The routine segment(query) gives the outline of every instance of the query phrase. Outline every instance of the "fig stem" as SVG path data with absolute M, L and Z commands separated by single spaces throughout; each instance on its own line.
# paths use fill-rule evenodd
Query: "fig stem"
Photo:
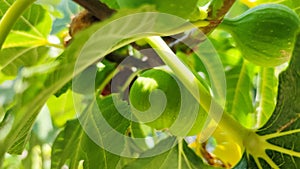
M 178 169 L 182 169 L 182 160 L 183 146 L 183 141 L 182 143 L 183 139 L 181 138 L 179 138 L 178 141 Z
M 208 21 L 211 23 L 206 27 L 205 27 L 202 29 L 203 33 L 207 35 L 211 33 L 215 28 L 217 28 L 222 21 L 224 17 L 228 12 L 231 8 L 235 2 L 237 0 L 224 0 L 222 7 L 220 9 L 216 9 L 215 10 L 213 2 L 209 7 L 208 14 Z M 216 10 L 218 11 L 213 11 Z M 214 14 L 215 12 L 215 16 Z
M 213 99 L 209 92 L 199 80 L 195 76 L 184 64 L 168 46 L 161 37 L 157 36 L 152 36 L 145 39 L 148 43 L 157 53 L 161 58 L 170 68 L 174 73 L 177 77 L 190 92 L 206 112 L 210 112 L 211 104 L 219 108 L 214 107 L 214 109 L 222 109 L 222 107 L 218 104 L 216 100 Z M 238 144 L 242 146 L 244 138 L 245 138 L 250 131 L 235 120 L 228 114 L 224 112 L 221 119 L 218 124 L 224 130 L 232 135 L 236 140 Z M 213 111 L 210 115 L 214 119 L 218 119 L 221 117 L 216 117 L 216 113 L 215 115 Z
M 2 49 L 3 44 L 14 25 L 18 20 L 18 18 L 22 15 L 24 11 L 32 5 L 36 0 L 16 0 L 9 8 L 3 16 L 1 20 L 0 21 L 0 49 Z

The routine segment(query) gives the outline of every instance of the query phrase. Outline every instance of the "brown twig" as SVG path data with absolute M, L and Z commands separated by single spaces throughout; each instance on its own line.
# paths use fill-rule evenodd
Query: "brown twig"
M 224 17 L 230 9 L 236 0 L 224 0 L 223 6 L 216 12 L 216 16 L 213 16 L 213 13 L 215 13 L 215 11 L 213 11 L 213 7 L 211 5 L 209 8 L 208 17 L 207 21 L 211 22 L 210 23 L 208 26 L 201 28 L 200 28 L 202 32 L 206 35 L 208 35 L 223 21 Z M 177 41 L 172 44 L 173 45 L 172 48 L 173 49 L 177 47 L 177 45 L 181 43 L 181 41 Z M 187 38 L 191 39 L 191 37 L 189 36 L 187 36 L 184 38 L 183 39 Z M 199 42 L 199 43 L 204 40 L 202 38 Z M 187 52 L 190 50 L 186 51 Z M 194 40 L 196 40 L 195 38 Z
M 217 14 L 215 18 L 214 19 L 222 18 L 223 19 L 224 17 L 230 9 L 236 0 L 224 0 L 224 2 L 222 8 L 220 8 L 217 12 Z M 212 10 L 209 14 L 209 16 L 212 16 L 212 12 L 213 12 Z
M 237 0 L 224 0 L 223 6 L 217 12 L 216 16 L 215 17 L 213 16 L 214 10 L 213 12 L 212 7 L 209 7 L 209 11 L 208 16 L 210 24 L 202 29 L 202 30 L 204 34 L 208 34 L 212 32 L 222 21 L 224 18 L 224 17 L 226 14 L 230 9 L 235 2 Z
M 100 20 L 103 20 L 111 16 L 115 11 L 106 6 L 107 5 L 103 3 L 98 0 L 72 0 L 83 7 L 91 13 Z
M 103 20 L 111 16 L 115 11 L 116 10 L 111 9 L 108 7 L 103 3 L 98 0 L 72 0 L 77 3 L 83 7 L 91 13 L 100 20 Z M 236 0 L 224 0 L 223 6 L 218 10 L 216 15 L 217 16 L 213 17 L 213 13 L 216 12 L 212 10 L 212 7 L 213 6 L 209 7 L 208 20 L 210 23 L 209 25 L 200 29 L 202 30 L 204 34 L 210 34 L 222 21 L 224 17 L 229 10 L 232 6 Z

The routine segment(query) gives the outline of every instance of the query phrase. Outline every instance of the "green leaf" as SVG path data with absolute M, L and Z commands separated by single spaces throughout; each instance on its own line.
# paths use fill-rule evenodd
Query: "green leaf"
M 290 0 L 286 0 L 281 3 L 283 4 L 290 7 L 294 10 L 295 10 L 295 11 L 300 17 L 300 2 L 298 1 Z
M 226 15 L 226 17 L 231 18 L 237 17 L 238 16 L 245 12 L 249 9 L 249 7 L 241 1 L 236 1 Z M 249 0 L 245 0 L 247 1 Z
M 174 146 L 173 148 L 166 152 L 152 157 L 144 158 L 139 158 L 133 161 L 122 168 L 123 169 L 143 168 L 146 169 L 168 169 L 172 168 L 193 169 L 212 169 L 215 167 L 211 167 L 204 164 L 201 158 L 196 155 L 187 145 L 186 142 L 182 141 L 183 142 L 178 145 Z M 165 141 L 163 141 L 160 143 L 152 149 L 151 149 L 144 153 L 145 154 L 151 154 L 156 151 L 161 149 L 161 146 L 165 146 Z
M 200 6 L 204 6 L 210 2 L 210 0 L 198 0 L 198 5 Z
M 78 168 L 80 161 L 83 160 L 83 165 L 85 169 L 106 169 L 115 168 L 115 167 L 119 160 L 119 157 L 111 153 L 106 151 L 93 142 L 85 133 L 80 124 L 78 120 L 74 120 L 68 122 L 64 130 L 59 134 L 54 143 L 52 150 L 52 160 L 51 169 L 61 169 L 63 165 L 66 165 L 70 168 Z
M 197 8 L 197 6 L 198 0 L 188 0 L 190 1 L 179 0 L 175 1 L 171 0 L 146 0 L 117 0 L 118 3 L 121 8 L 136 8 L 146 4 L 153 5 L 154 5 L 159 12 L 167 13 L 170 14 L 187 19 L 191 16 L 191 15 Z
M 3 48 L 21 47 L 38 46 L 47 45 L 48 43 L 47 37 L 49 34 L 51 30 L 52 19 L 45 9 L 44 9 L 39 5 L 33 5 L 28 9 L 26 10 L 18 20 L 11 31 L 4 44 Z M 9 6 L 12 4 L 6 1 L 4 2 Z M 4 12 L 3 9 L 2 12 Z
M 157 6 L 157 10 L 161 12 L 167 13 L 181 17 L 186 19 L 190 17 L 193 12 L 197 9 L 197 6 L 198 0 L 188 0 L 190 1 L 182 0 L 176 0 L 178 1 L 170 0 L 153 0 L 154 2 Z
M 250 132 L 245 139 L 244 145 L 245 145 L 247 154 L 248 168 L 257 168 L 261 169 L 278 168 L 300 168 L 300 146 L 299 142 L 300 132 L 300 82 L 300 34 L 298 36 L 289 67 L 279 75 L 279 82 L 277 102 L 276 107 L 272 115 L 265 125 L 255 133 L 256 132 Z
M 229 67 L 227 66 L 234 67 L 237 65 L 239 65 L 242 60 L 242 56 L 241 53 L 238 48 L 237 48 L 233 38 L 229 33 L 224 31 L 220 29 L 217 29 L 211 33 L 209 37 L 210 40 L 215 47 L 217 51 L 220 56 L 220 58 L 224 67 Z
M 40 62 L 46 57 L 48 52 L 48 48 L 46 47 L 32 47 L 28 48 L 24 47 L 17 47 L 13 48 L 9 48 L 3 49 L 0 52 L 0 59 L 1 57 L 0 64 L 0 70 L 5 74 L 9 76 L 16 76 L 19 70 L 23 67 L 28 67 L 33 66 L 39 62 Z
M 150 5 L 154 4 L 154 0 L 116 0 L 117 4 L 118 2 L 118 7 L 119 5 L 121 9 L 124 8 L 137 8 L 142 6 L 146 4 Z
M 278 80 L 276 76 L 275 75 L 275 68 L 262 68 L 261 69 L 258 76 L 258 83 L 259 83 L 257 88 L 256 97 L 257 107 L 256 105 L 257 126 L 260 127 L 264 125 L 265 124 L 272 114 L 275 108 L 276 104 L 277 91 L 278 85 Z
M 207 69 L 204 64 L 202 58 L 200 59 L 198 55 L 195 54 L 189 55 L 185 53 L 181 52 L 177 52 L 176 54 L 181 60 L 183 62 L 187 65 L 199 81 L 204 85 L 207 90 L 209 90 L 209 85 L 211 85 L 210 77 L 208 71 L 207 73 Z M 212 53 L 205 51 L 206 52 L 200 51 L 204 53 L 203 55 L 208 56 Z M 208 66 L 208 63 L 206 62 L 207 65 L 206 66 Z M 212 66 L 211 64 L 210 66 Z
M 14 26 L 7 38 L 0 53 L 0 69 L 6 74 L 11 76 L 15 76 L 21 67 L 27 67 L 35 65 L 45 59 L 46 55 L 48 51 L 48 47 L 43 47 L 50 44 L 47 39 L 47 37 L 51 30 L 51 25 L 52 21 L 50 16 L 45 9 L 38 5 L 32 5 L 19 19 Z M 0 9 L 3 14 L 7 8 L 12 5 L 10 1 L 4 1 L 5 5 Z
M 9 127 L 10 132 L 5 136 L 0 144 L 6 141 L 5 146 L 2 146 L 0 149 L 7 151 L 12 154 L 18 154 L 22 153 L 25 146 L 30 136 L 30 132 L 34 123 L 35 119 L 43 106 L 45 102 L 39 102 L 43 99 L 34 97 L 40 93 L 39 89 L 27 85 L 30 84 L 35 84 L 41 88 L 45 88 L 45 76 L 38 76 L 44 74 L 51 72 L 54 65 L 49 64 L 47 65 L 42 65 L 38 67 L 22 69 L 19 76 L 16 80 L 14 88 L 15 90 L 14 104 L 6 111 L 6 115 L 10 123 L 4 125 L 4 132 Z M 24 106 L 28 108 L 26 114 L 23 114 L 25 111 L 20 108 Z M 19 121 L 18 125 L 14 126 L 16 121 Z M 9 125 L 13 122 L 13 126 L 9 126 Z M 25 92 L 30 91 L 29 94 Z M 22 74 L 25 77 L 21 77 Z M 12 134 L 11 131 L 15 131 Z
M 14 1 L 12 0 L 4 0 L 2 4 L 1 2 L 0 11 L 0 18 L 2 18 L 6 11 L 7 11 Z
M 248 168 L 247 157 L 246 158 L 246 154 L 245 152 L 242 158 L 236 166 L 235 165 L 233 169 L 244 169 Z
M 60 4 L 59 3 L 63 0 L 54 0 L 50 1 L 46 0 L 37 0 L 37 2 L 35 3 L 41 4 L 54 5 Z
M 152 129 L 148 126 L 134 122 L 132 121 L 130 126 L 131 136 L 131 137 L 136 138 L 145 138 L 151 133 L 153 129 Z M 136 142 L 135 141 L 134 146 L 142 152 L 147 150 L 149 147 L 146 142 L 146 140 L 142 142 Z M 155 142 L 154 138 L 153 139 Z
M 212 0 L 211 5 L 210 5 L 212 9 L 211 8 L 212 12 L 212 16 L 214 19 L 217 15 L 218 11 L 219 10 L 223 7 L 224 3 L 224 0 Z
M 253 116 L 254 110 L 252 103 L 253 93 L 253 87 L 252 83 L 253 75 L 251 70 L 254 67 L 245 61 L 243 61 L 240 65 L 226 72 L 227 92 L 226 100 L 227 100 L 226 110 L 230 114 L 239 122 L 245 126 L 245 127 L 252 128 L 255 123 Z
M 105 82 L 106 79 L 109 78 L 111 73 L 115 70 L 116 66 L 116 64 L 114 63 L 112 63 L 106 60 L 102 60 L 104 61 L 98 63 L 98 67 L 97 64 L 94 64 L 85 69 L 84 71 L 75 77 L 76 81 L 80 81 L 80 83 L 76 83 L 78 84 L 72 86 L 72 91 L 83 94 L 86 93 L 95 92 L 99 87 L 101 88 Z M 95 88 L 90 88 L 91 84 L 90 83 L 91 81 L 95 81 Z M 96 75 L 94 76 L 86 76 L 92 74 L 94 73 L 92 72 L 96 72 Z M 99 67 L 100 63 L 102 65 Z
M 73 99 L 73 95 L 71 91 L 69 89 L 67 92 L 63 94 L 59 97 L 51 96 L 47 102 L 47 105 L 51 114 L 52 119 L 54 124 L 59 127 L 65 125 L 66 121 L 75 117 L 74 104 Z
M 86 134 L 86 128 L 93 127 L 95 132 L 96 136 L 102 140 L 106 140 L 108 133 L 103 133 L 102 129 L 96 125 L 99 124 L 100 118 L 105 118 L 104 120 L 109 123 L 112 128 L 124 135 L 129 125 L 129 121 L 119 114 L 118 110 L 116 109 L 114 100 L 112 99 L 112 95 L 98 101 L 98 105 L 101 112 L 102 116 L 97 115 L 97 111 L 89 112 L 89 105 L 88 107 L 81 117 L 81 121 L 75 120 L 68 122 L 64 131 L 60 133 L 55 142 L 53 147 L 52 160 L 52 169 L 59 169 L 65 164 L 72 168 L 77 168 L 77 167 L 82 159 L 84 161 L 83 165 L 85 169 L 94 169 L 98 168 L 101 169 L 108 168 L 106 169 L 115 168 L 119 160 L 119 156 L 113 154 L 103 149 L 93 141 L 95 141 L 94 138 L 90 138 L 90 133 Z M 120 147 L 125 146 L 121 143 L 118 143 Z M 125 102 L 125 109 L 129 107 Z M 93 106 L 93 102 L 91 102 L 90 106 Z M 120 102 L 119 104 L 124 104 L 124 102 Z
M 75 76 L 91 65 L 103 58 L 107 54 L 136 40 L 144 37 L 157 35 L 166 36 L 178 33 L 182 31 L 181 25 L 187 24 L 185 20 L 176 20 L 170 24 L 165 22 L 166 20 L 170 21 L 174 21 L 174 18 L 169 15 L 162 15 L 165 17 L 157 19 L 155 13 L 141 13 L 139 12 L 153 11 L 153 8 L 149 7 L 144 7 L 137 10 L 127 10 L 117 13 L 111 18 L 100 23 L 95 24 L 91 27 L 79 33 L 74 38 L 71 44 L 57 60 L 46 64 L 28 68 L 24 68 L 20 71 L 21 81 L 20 89 L 18 96 L 16 96 L 15 105 L 10 109 L 13 123 L 8 134 L 3 141 L 0 141 L 0 151 L 2 152 L 11 147 L 15 148 L 12 150 L 20 150 L 25 147 L 17 146 L 19 142 L 26 143 L 25 137 L 29 134 L 34 121 L 40 110 L 51 95 L 55 93 Z M 130 17 L 120 18 L 126 15 L 132 14 L 137 13 L 134 15 L 130 15 Z M 93 35 L 88 44 L 84 43 Z M 76 63 L 80 63 L 76 69 L 74 69 Z M 100 48 L 94 44 L 102 44 Z M 9 151 L 12 153 L 20 151 Z M 115 26 L 108 26 L 109 23 Z M 97 32 L 98 36 L 93 34 Z M 83 52 L 83 47 L 86 52 Z M 78 58 L 81 53 L 79 61 Z
M 118 0 L 99 0 L 104 3 L 110 8 L 115 9 L 119 9 L 120 7 L 118 3 Z

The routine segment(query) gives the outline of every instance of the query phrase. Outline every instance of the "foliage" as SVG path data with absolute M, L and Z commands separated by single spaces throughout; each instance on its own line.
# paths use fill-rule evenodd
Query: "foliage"
M 56 169 L 64 167 L 89 169 L 104 168 L 167 168 L 189 169 L 196 168 L 233 168 L 237 169 L 254 168 L 300 168 L 299 128 L 300 96 L 300 40 L 299 27 L 300 3 L 290 0 L 279 1 L 285 6 L 270 4 L 278 2 L 268 0 L 249 1 L 219 0 L 162 1 L 158 0 L 143 1 L 137 0 L 89 0 L 84 3 L 99 3 L 103 6 L 107 5 L 114 14 L 108 18 L 97 22 L 72 37 L 68 37 L 68 27 L 72 17 L 82 9 L 76 2 L 64 0 L 46 1 L 2 0 L 0 8 L 0 168 L 47 168 Z M 147 103 L 146 112 L 162 106 L 163 98 L 169 98 L 173 102 L 167 102 L 169 111 L 159 118 L 159 127 L 147 122 L 143 123 L 141 118 L 146 118 L 142 112 L 135 113 L 131 105 L 140 106 Z M 161 98 L 151 99 L 151 91 L 145 91 L 152 85 L 145 80 L 135 89 L 145 70 L 164 66 L 174 78 L 170 83 L 166 85 L 168 74 L 147 75 L 148 79 L 159 89 L 166 91 Z M 283 64 L 276 67 L 268 60 L 270 64 L 254 58 L 253 51 L 261 57 L 274 56 L 273 49 L 282 50 L 278 44 L 286 45 L 289 49 Z M 242 34 L 251 31 L 270 32 L 270 25 L 277 25 L 276 30 L 271 37 L 262 36 L 254 40 L 258 47 L 254 49 L 252 36 Z M 267 8 L 273 18 L 252 17 L 243 20 L 244 14 L 255 13 L 262 8 Z M 279 6 L 289 12 L 295 11 L 295 15 L 284 15 L 287 19 L 278 21 L 282 16 L 278 10 Z M 237 17 L 239 21 L 232 27 L 227 23 L 237 21 L 230 17 Z M 190 136 L 190 129 L 197 132 Z M 176 83 L 181 87 L 174 90 Z M 244 32 L 239 35 L 236 31 Z

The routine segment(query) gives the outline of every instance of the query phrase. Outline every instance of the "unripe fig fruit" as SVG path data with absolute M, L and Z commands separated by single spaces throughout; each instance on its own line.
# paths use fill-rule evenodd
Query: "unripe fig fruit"
M 129 96 L 130 100 L 130 104 L 134 107 L 134 114 L 149 113 L 155 113 L 163 111 L 161 115 L 158 115 L 159 117 L 152 121 L 146 124 L 156 129 L 162 129 L 170 127 L 176 118 L 180 109 L 181 98 L 180 93 L 180 89 L 175 79 L 165 71 L 157 69 L 150 69 L 141 74 L 135 81 L 131 87 Z M 149 100 L 152 96 L 152 102 L 152 106 Z M 164 99 L 163 95 L 164 93 L 166 97 Z M 163 101 L 165 99 L 166 103 L 165 105 Z M 150 112 L 144 112 L 149 109 Z M 159 93 L 158 90 L 162 91 L 162 93 Z
M 172 134 L 179 136 L 188 135 L 193 135 L 199 133 L 202 129 L 202 128 L 207 116 L 207 114 L 204 110 L 200 109 L 199 103 L 195 100 L 188 90 L 178 81 L 172 75 L 172 73 L 167 71 L 163 69 L 158 69 L 154 68 L 154 69 L 147 70 L 140 75 L 133 83 L 130 89 L 129 98 L 133 114 L 139 119 L 143 122 L 145 117 L 149 116 L 151 120 L 144 122 L 149 126 L 159 130 L 168 128 Z
M 236 40 L 237 44 L 244 56 L 247 60 L 260 66 L 271 67 L 279 65 L 284 63 L 288 61 L 292 53 L 296 33 L 300 30 L 299 29 L 300 21 L 298 15 L 291 9 L 283 5 L 277 4 L 265 4 L 253 8 L 247 11 L 241 15 L 235 18 L 231 19 L 224 19 L 223 23 L 221 24 L 221 28 L 223 28 L 232 34 L 233 38 Z

